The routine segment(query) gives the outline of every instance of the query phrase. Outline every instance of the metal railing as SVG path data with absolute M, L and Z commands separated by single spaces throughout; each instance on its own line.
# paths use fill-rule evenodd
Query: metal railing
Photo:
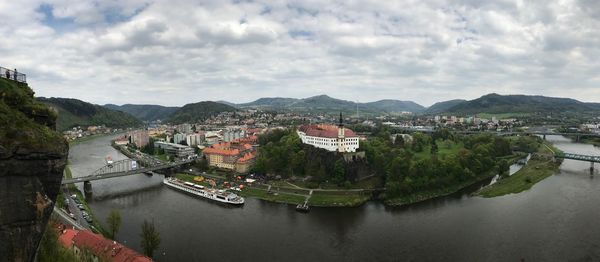
M 3 78 L 23 83 L 27 83 L 26 79 L 26 75 L 22 73 L 20 73 L 15 69 L 16 70 L 11 70 L 7 68 L 1 67 L 0 68 L 0 78 Z

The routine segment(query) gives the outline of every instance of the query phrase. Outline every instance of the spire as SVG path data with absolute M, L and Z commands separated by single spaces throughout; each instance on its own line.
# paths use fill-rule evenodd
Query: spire
M 340 112 L 339 121 L 339 125 L 340 127 L 343 126 L 343 121 L 342 112 Z

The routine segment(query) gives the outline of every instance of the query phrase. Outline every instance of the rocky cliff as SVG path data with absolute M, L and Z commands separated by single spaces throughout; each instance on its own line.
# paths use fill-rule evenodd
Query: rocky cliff
M 56 113 L 42 104 L 34 100 L 33 92 L 26 84 L 18 83 L 4 79 L 0 79 L 0 261 L 32 261 L 52 210 L 60 188 L 63 170 L 66 164 L 68 151 L 68 145 L 59 133 L 55 132 Z

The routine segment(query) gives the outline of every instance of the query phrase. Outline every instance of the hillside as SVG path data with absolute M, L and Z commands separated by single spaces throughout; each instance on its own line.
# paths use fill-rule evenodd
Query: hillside
M 0 233 L 0 261 L 34 261 L 37 249 L 58 196 L 64 168 L 67 164 L 68 152 L 68 145 L 60 133 L 54 131 L 56 116 L 55 112 L 33 98 L 34 93 L 27 84 L 19 83 L 10 80 L 0 79 Z
M 142 124 L 138 119 L 124 112 L 114 110 L 75 99 L 65 98 L 47 98 L 41 97 L 36 99 L 54 109 L 58 111 L 57 130 L 62 131 L 69 129 L 76 126 L 103 125 L 114 128 L 123 128 L 139 126 Z
M 365 103 L 366 107 L 377 109 L 386 112 L 412 112 L 416 113 L 424 111 L 426 108 L 412 101 L 408 101 L 394 100 L 388 99 L 386 100 L 380 100 L 375 102 Z
M 357 106 L 361 114 L 376 114 L 398 112 L 408 111 L 409 112 L 420 112 L 424 110 L 424 107 L 411 101 L 389 100 L 382 100 L 374 102 L 365 103 L 361 103 L 333 98 L 326 95 L 320 95 L 301 99 L 277 97 L 261 98 L 255 101 L 236 105 L 242 108 L 254 108 L 280 110 L 286 110 L 302 112 L 313 112 L 336 113 L 341 111 L 348 113 L 356 113 Z
M 242 107 L 265 108 L 285 108 L 301 100 L 299 99 L 291 98 L 273 97 L 270 97 L 266 98 L 261 98 L 256 100 L 252 102 L 240 104 L 238 106 Z
M 185 105 L 181 108 L 174 112 L 168 120 L 169 122 L 177 124 L 186 122 L 191 123 L 201 121 L 216 115 L 222 112 L 234 112 L 238 110 L 231 106 L 224 104 L 211 101 L 204 101 L 202 102 L 194 103 Z
M 451 108 L 456 106 L 462 103 L 468 101 L 466 100 L 460 99 L 457 99 L 453 100 L 446 101 L 440 102 L 438 102 L 427 108 L 424 112 L 424 113 L 431 114 L 439 113 L 447 111 Z
M 114 110 L 122 111 L 131 115 L 142 121 L 147 121 L 164 120 L 169 118 L 173 113 L 179 109 L 179 107 L 168 107 L 157 105 L 147 105 L 125 104 L 120 106 L 112 104 L 107 104 L 103 106 L 105 107 Z
M 540 96 L 514 95 L 501 95 L 492 93 L 473 100 L 467 101 L 456 105 L 447 110 L 448 112 L 469 114 L 484 113 L 491 113 L 495 114 L 502 113 L 523 113 L 546 112 L 563 112 L 568 111 L 572 112 L 595 111 L 600 109 L 596 103 L 586 103 L 567 98 L 560 98 Z

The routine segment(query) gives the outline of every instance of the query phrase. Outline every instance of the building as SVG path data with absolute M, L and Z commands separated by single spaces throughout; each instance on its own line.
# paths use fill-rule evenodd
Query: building
M 203 154 L 205 155 L 209 165 L 219 168 L 233 170 L 239 173 L 244 173 L 248 172 L 255 162 L 256 154 L 254 147 L 250 144 L 238 140 L 230 142 L 224 142 L 215 144 L 203 150 Z
M 177 144 L 181 144 L 181 142 L 186 141 L 186 135 L 182 133 L 178 133 L 174 135 L 173 139 L 173 143 Z
M 188 146 L 196 146 L 201 145 L 204 141 L 204 136 L 203 134 L 193 133 L 194 134 L 187 135 L 186 138 L 186 142 Z
M 195 156 L 195 152 L 194 148 L 187 146 L 186 146 L 179 144 L 158 141 L 154 143 L 154 148 L 159 148 L 164 150 L 166 154 L 180 158 L 187 158 Z
M 227 130 L 223 132 L 223 141 L 228 142 L 235 141 L 233 140 L 239 139 L 245 137 L 245 131 L 238 129 L 234 130 Z
M 129 134 L 131 143 L 136 144 L 134 145 L 138 148 L 141 148 L 149 144 L 149 137 L 148 133 L 144 130 L 137 130 L 139 131 L 134 131 Z
M 59 243 L 66 248 L 71 249 L 76 257 L 82 258 L 84 256 L 84 252 L 89 252 L 89 254 L 92 258 L 92 261 L 134 262 L 148 262 L 153 260 L 117 242 L 105 238 L 100 235 L 87 230 L 63 229 L 59 238 Z
M 303 143 L 319 148 L 325 149 L 332 152 L 355 152 L 359 147 L 359 136 L 349 129 L 344 127 L 342 120 L 342 115 L 340 112 L 340 121 L 338 125 L 339 126 L 322 124 L 314 125 L 303 125 L 298 128 L 297 132 Z

